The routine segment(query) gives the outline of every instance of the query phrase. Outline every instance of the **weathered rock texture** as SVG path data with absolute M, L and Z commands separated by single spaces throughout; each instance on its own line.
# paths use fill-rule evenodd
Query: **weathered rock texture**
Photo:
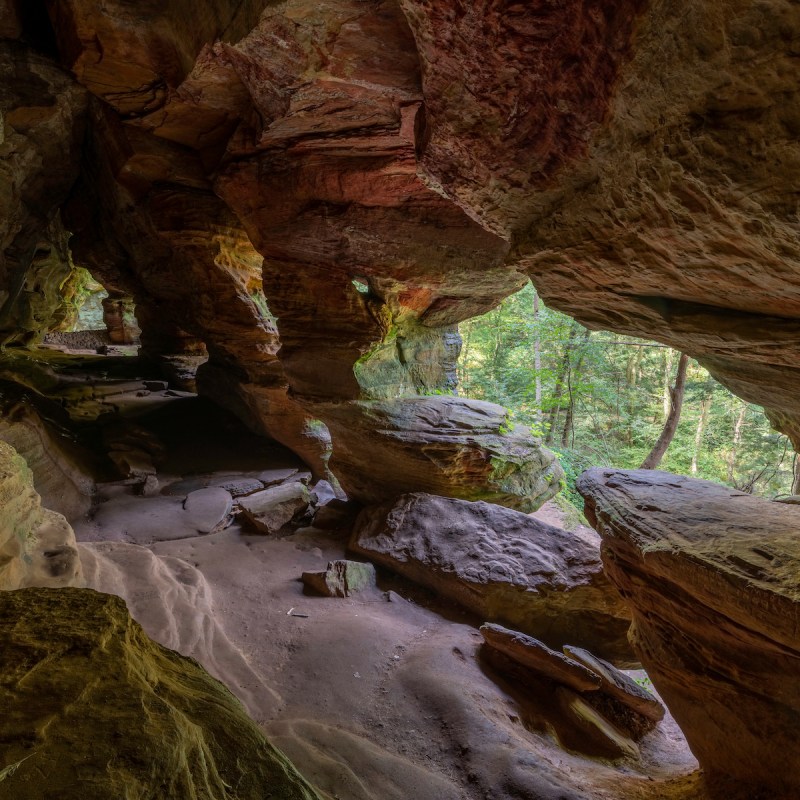
M 388 500 L 403 492 L 418 490 L 434 494 L 473 500 L 480 499 L 530 512 L 535 510 L 560 490 L 564 474 L 556 456 L 528 434 L 510 424 L 506 409 L 491 403 L 440 396 L 376 401 L 360 401 L 327 407 L 323 414 L 336 444 L 330 464 L 348 495 L 365 504 Z
M 418 493 L 405 495 L 396 501 L 363 510 L 357 521 L 350 545 L 352 550 L 457 602 L 486 620 L 504 623 L 560 649 L 564 643 L 578 643 L 621 664 L 634 661 L 626 636 L 630 613 L 602 571 L 598 549 L 581 538 L 516 511 L 483 502 L 469 502 Z
M 86 105 L 86 93 L 67 73 L 48 58 L 18 42 L 0 40 L 0 167 L 0 342 L 4 344 L 12 341 L 31 342 L 64 319 L 58 314 L 62 283 L 70 276 L 71 267 L 66 233 L 58 217 L 58 211 L 77 176 Z
M 24 459 L 32 473 L 34 486 L 44 506 L 60 513 L 69 519 L 81 516 L 89 510 L 96 487 L 94 477 L 90 472 L 92 461 L 85 450 L 76 443 L 64 423 L 68 417 L 59 405 L 21 389 L 20 385 L 0 379 L 0 438 L 15 449 Z
M 486 623 L 479 629 L 485 641 L 481 651 L 481 659 L 509 685 L 521 700 L 527 716 L 532 719 L 538 717 L 544 719 L 548 728 L 565 748 L 607 758 L 638 758 L 640 753 L 637 741 L 654 728 L 654 721 L 631 707 L 628 696 L 610 690 L 609 676 L 621 684 L 629 680 L 624 674 L 608 664 L 602 669 L 606 677 L 561 652 L 554 651 L 537 639 L 492 623 Z M 663 712 L 656 700 L 650 696 L 651 702 Z
M 0 441 L 0 590 L 12 590 L 30 586 L 59 587 L 81 585 L 82 573 L 73 531 L 66 519 L 60 514 L 42 507 L 40 497 L 33 488 L 32 475 L 23 458 L 7 443 Z
M 800 699 L 800 647 L 797 636 L 800 614 L 797 586 L 799 510 L 713 484 L 660 472 L 592 469 L 581 477 L 578 488 L 586 499 L 586 514 L 603 536 L 603 566 L 631 605 L 633 615 L 632 642 L 655 685 L 684 732 L 707 777 L 711 790 L 719 796 L 793 798 L 800 792 Z
M 487 623 L 482 626 L 480 631 L 486 643 L 491 649 L 503 654 L 522 666 L 546 678 L 580 692 L 600 689 L 602 680 L 596 672 L 564 654 L 552 650 L 536 639 L 492 623 Z
M 245 521 L 249 527 L 260 533 L 269 534 L 291 531 L 292 523 L 298 521 L 308 511 L 311 500 L 311 494 L 306 486 L 299 482 L 293 482 L 271 487 L 240 499 L 238 503 Z
M 122 599 L 85 589 L 46 590 L 30 589 L 0 594 L 0 648 L 3 654 L 0 688 L 4 712 L 0 727 L 0 760 L 8 770 L 0 779 L 0 793 L 16 800 L 35 800 L 55 794 L 65 800 L 158 796 L 183 800 L 217 800 L 234 790 L 239 799 L 313 800 L 318 794 L 296 773 L 286 758 L 273 748 L 226 688 L 208 675 L 197 663 L 154 643 L 130 617 Z

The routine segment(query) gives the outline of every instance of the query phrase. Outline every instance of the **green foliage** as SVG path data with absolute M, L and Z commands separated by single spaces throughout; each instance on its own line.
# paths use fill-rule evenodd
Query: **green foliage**
M 539 304 L 535 313 L 534 288 L 530 285 L 487 314 L 462 324 L 463 349 L 458 367 L 461 395 L 498 403 L 509 409 L 511 422 L 527 426 L 558 454 L 566 475 L 565 496 L 580 509 L 583 502 L 574 489 L 575 478 L 590 466 L 638 467 L 661 434 L 669 406 L 668 386 L 673 384 L 679 353 L 658 343 L 606 332 L 590 332 L 565 315 Z M 680 424 L 659 469 L 707 479 L 763 496 L 791 492 L 793 452 L 786 437 L 772 430 L 760 407 L 744 403 L 715 381 L 708 372 L 692 360 L 688 369 L 686 390 Z M 538 370 L 535 356 L 537 341 L 540 355 Z M 537 403 L 537 381 L 542 397 Z

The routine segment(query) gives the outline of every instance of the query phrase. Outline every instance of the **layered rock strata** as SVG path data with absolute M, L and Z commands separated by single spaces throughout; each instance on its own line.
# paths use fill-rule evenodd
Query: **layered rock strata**
M 793 175 L 799 163 L 795 48 L 800 21 L 792 3 L 737 0 L 663 3 L 619 0 L 606 8 L 573 0 L 544 6 L 476 4 L 455 9 L 450 0 L 351 0 L 329 3 L 214 0 L 199 11 L 178 0 L 163 5 L 32 0 L 30 12 L 4 14 L 3 65 L 13 78 L 3 96 L 2 162 L 10 189 L 3 199 L 1 329 L 6 340 L 30 342 L 55 314 L 49 300 L 64 269 L 64 229 L 73 232 L 72 249 L 114 296 L 135 299 L 144 349 L 161 357 L 211 354 L 198 385 L 262 431 L 297 450 L 322 476 L 327 443 L 316 421 L 361 425 L 361 401 L 396 399 L 452 389 L 457 323 L 490 308 L 531 277 L 547 301 L 590 325 L 658 338 L 695 356 L 736 392 L 767 407 L 774 422 L 800 442 L 797 399 L 798 233 Z M 88 92 L 92 97 L 82 165 L 78 160 Z M 61 205 L 67 225 L 55 219 Z
M 715 796 L 793 798 L 799 793 L 800 734 L 800 648 L 797 637 L 800 614 L 797 587 L 799 510 L 704 481 L 657 472 L 592 469 L 581 477 L 578 487 L 586 499 L 586 513 L 603 537 L 603 559 L 606 572 L 629 602 L 633 616 L 632 643 L 653 682 L 685 734 L 708 779 L 709 788 Z
M 355 552 L 453 600 L 486 620 L 501 622 L 559 648 L 566 643 L 578 643 L 619 664 L 633 663 L 633 656 L 626 638 L 630 615 L 622 599 L 604 575 L 597 547 L 574 535 L 513 510 L 481 502 L 469 502 L 417 493 L 402 496 L 397 500 L 363 510 L 356 523 L 349 547 Z
M 134 297 L 146 352 L 188 354 L 203 341 L 211 358 L 198 374 L 198 388 L 303 456 L 319 476 L 324 475 L 327 437 L 309 418 L 359 428 L 364 411 L 351 401 L 397 398 L 453 389 L 459 344 L 456 323 L 489 308 L 524 282 L 517 269 L 504 265 L 509 241 L 483 226 L 417 167 L 429 135 L 412 11 L 391 0 L 320 5 L 294 0 L 282 7 L 220 2 L 196 20 L 179 5 L 131 10 L 116 1 L 100 11 L 86 2 L 48 4 L 62 58 L 92 95 L 87 156 L 66 212 L 76 254 L 114 295 Z M 241 279 L 243 260 L 262 268 L 249 242 L 267 259 L 257 287 Z M 399 471 L 388 475 L 399 490 L 433 488 L 424 482 L 407 488 Z M 382 441 L 386 464 L 393 462 L 392 442 Z M 266 318 L 257 295 L 269 301 Z M 348 448 L 344 436 L 333 448 Z
M 129 616 L 122 599 L 85 589 L 31 589 L 0 593 L 0 648 L 4 654 L 0 691 L 4 709 L 0 749 L 2 793 L 20 800 L 34 800 L 54 794 L 67 800 L 151 795 L 155 790 L 162 798 L 213 800 L 228 795 L 232 787 L 242 800 L 271 797 L 287 800 L 316 800 L 318 795 L 266 739 L 235 698 L 195 662 L 152 642 Z
M 376 401 L 357 401 L 325 407 L 323 414 L 336 444 L 330 465 L 348 496 L 365 504 L 387 501 L 404 492 L 417 491 L 469 500 L 484 500 L 529 512 L 537 509 L 561 489 L 564 473 L 555 455 L 527 433 L 511 424 L 506 410 L 498 405 L 479 401 L 440 396 Z
M 65 70 L 40 53 L 20 42 L 1 39 L 0 44 L 0 72 L 4 77 L 0 91 L 0 257 L 0 343 L 28 343 L 36 340 L 62 320 L 58 313 L 61 300 L 61 286 L 71 273 L 67 234 L 60 222 L 58 212 L 78 174 L 79 154 L 84 131 L 87 94 Z M 7 17 L 4 5 L 2 17 Z
M 495 624 L 485 623 L 480 630 L 484 640 L 481 658 L 515 688 L 531 716 L 544 718 L 565 748 L 612 758 L 637 758 L 641 755 L 637 744 L 665 714 L 659 702 L 619 670 L 604 662 L 599 671 L 571 657 L 575 648 L 565 647 L 563 653 L 552 650 L 537 639 Z M 588 651 L 581 651 L 598 667 L 599 663 Z M 649 714 L 643 714 L 641 710 L 646 700 Z
M 24 460 L 10 445 L 0 440 L 0 590 L 12 590 L 31 586 L 58 587 L 82 585 L 82 573 L 73 530 L 65 518 L 60 514 L 42 507 L 40 497 L 33 488 L 32 475 Z

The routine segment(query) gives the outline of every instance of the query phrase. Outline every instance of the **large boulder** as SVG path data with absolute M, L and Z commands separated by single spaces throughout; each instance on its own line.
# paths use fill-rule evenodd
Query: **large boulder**
M 603 536 L 603 559 L 606 571 L 632 606 L 632 643 L 653 682 L 681 728 L 707 776 L 712 793 L 721 797 L 794 798 L 800 795 L 800 600 L 796 582 L 800 564 L 800 510 L 711 483 L 661 472 L 594 469 L 583 474 L 577 486 L 586 499 L 586 514 Z
M 528 433 L 510 424 L 507 410 L 495 404 L 451 396 L 433 396 L 377 401 L 362 401 L 319 407 L 334 439 L 334 451 L 330 464 L 347 495 L 365 504 L 383 502 L 402 493 L 418 491 L 470 500 L 481 500 L 533 512 L 559 491 L 564 474 L 556 456 Z
M 122 599 L 86 589 L 31 589 L 0 594 L 0 650 L 3 654 L 0 689 L 3 714 L 0 723 L 0 795 L 17 800 L 34 800 L 56 796 L 64 800 L 106 800 L 113 797 L 209 800 L 235 796 L 239 800 L 314 800 L 318 796 L 281 753 L 271 746 L 234 697 L 195 662 L 152 642 L 130 617 Z
M 73 529 L 61 514 L 42 507 L 40 498 L 33 486 L 32 473 L 21 456 L 6 442 L 0 441 L 0 590 L 12 590 L 30 586 L 59 587 L 81 585 L 82 575 Z
M 350 544 L 352 550 L 456 602 L 488 621 L 499 622 L 533 636 L 556 649 L 567 643 L 577 643 L 619 664 L 635 663 L 626 636 L 630 618 L 625 603 L 603 573 L 597 544 L 511 509 L 483 502 L 470 502 L 414 492 L 379 506 L 365 509 L 358 518 Z

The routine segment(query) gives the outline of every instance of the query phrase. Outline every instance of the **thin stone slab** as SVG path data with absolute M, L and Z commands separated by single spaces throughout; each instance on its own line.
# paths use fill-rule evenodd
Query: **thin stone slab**
M 594 671 L 568 656 L 551 649 L 536 639 L 519 632 L 513 631 L 496 624 L 487 623 L 481 626 L 480 631 L 487 645 L 507 656 L 517 663 L 543 677 L 581 692 L 597 690 L 601 685 L 601 678 Z
M 299 474 L 298 468 L 282 468 L 280 469 L 270 469 L 259 472 L 253 476 L 263 483 L 266 488 L 287 482 L 295 476 Z
M 587 650 L 571 646 L 566 646 L 562 649 L 567 657 L 583 665 L 601 678 L 600 691 L 608 695 L 637 713 L 655 722 L 662 720 L 665 714 L 665 710 L 663 706 L 653 695 L 643 688 L 627 675 L 606 661 L 595 656 Z
M 633 740 L 617 728 L 582 697 L 564 686 L 556 688 L 556 696 L 564 714 L 570 722 L 582 731 L 584 735 L 593 741 L 594 745 L 605 752 L 606 757 L 615 758 L 626 758 L 637 759 L 640 754 L 639 748 Z

